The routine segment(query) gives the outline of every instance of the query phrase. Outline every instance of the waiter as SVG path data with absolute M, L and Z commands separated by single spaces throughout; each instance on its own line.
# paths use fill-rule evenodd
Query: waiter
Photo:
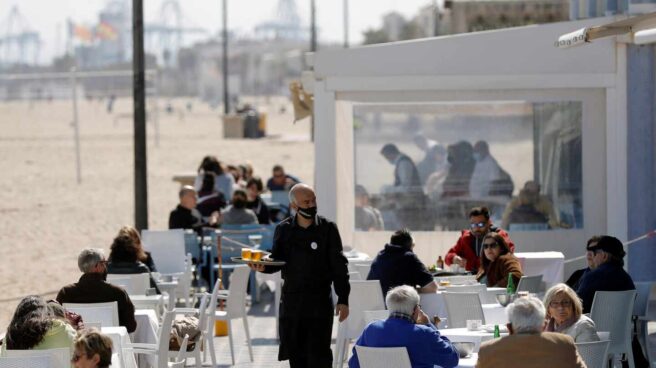
M 282 270 L 283 285 L 280 306 L 280 342 L 278 360 L 290 360 L 290 368 L 330 368 L 332 364 L 331 340 L 333 319 L 333 308 L 331 288 L 332 283 L 338 299 L 335 311 L 341 323 L 349 315 L 348 300 L 350 289 L 346 258 L 343 254 L 341 239 L 336 225 L 323 217 L 317 215 L 316 197 L 313 189 L 305 184 L 297 184 L 289 191 L 290 205 L 295 215 L 284 220 L 277 226 L 274 235 L 271 259 L 287 262 L 282 266 L 269 266 L 249 264 L 252 269 L 260 272 L 273 273 Z

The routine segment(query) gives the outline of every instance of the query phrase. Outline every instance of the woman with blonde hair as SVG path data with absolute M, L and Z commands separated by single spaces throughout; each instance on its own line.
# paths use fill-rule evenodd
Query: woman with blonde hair
M 74 353 L 71 362 L 75 368 L 107 368 L 111 365 L 112 349 L 113 345 L 111 339 L 107 336 L 100 333 L 94 329 L 82 331 L 75 340 L 74 347 Z
M 544 299 L 544 304 L 547 309 L 546 320 L 547 318 L 547 326 L 545 331 L 562 333 L 571 336 L 577 342 L 588 342 L 599 341 L 595 325 L 593 321 L 582 313 L 583 309 L 582 303 L 575 291 L 565 284 L 561 283 L 550 288 L 546 293 Z

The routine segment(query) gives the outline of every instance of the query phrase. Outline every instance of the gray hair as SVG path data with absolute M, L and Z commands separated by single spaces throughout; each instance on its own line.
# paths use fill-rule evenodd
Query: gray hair
M 406 285 L 395 287 L 388 291 L 386 298 L 386 303 L 390 313 L 396 312 L 397 313 L 402 313 L 408 315 L 412 315 L 416 306 L 419 304 L 420 299 L 419 295 L 415 289 Z
M 290 204 L 297 204 L 296 201 L 296 192 L 300 190 L 305 189 L 313 190 L 309 185 L 301 183 L 297 183 L 290 189 L 288 193 L 288 197 Z
M 546 313 L 545 308 L 541 301 L 538 298 L 529 296 L 530 297 L 522 297 L 518 298 L 508 306 L 506 311 L 507 313 L 508 320 L 512 326 L 514 333 L 532 333 L 541 332 L 543 328 Z
M 90 273 L 93 268 L 100 262 L 104 259 L 104 252 L 102 249 L 90 248 L 82 250 L 78 257 L 78 266 L 81 272 L 86 273 Z

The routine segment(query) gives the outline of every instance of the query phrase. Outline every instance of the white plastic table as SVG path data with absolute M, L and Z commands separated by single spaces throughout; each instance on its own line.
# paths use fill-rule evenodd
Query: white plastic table
M 420 294 L 420 302 L 422 309 L 431 319 L 437 315 L 443 320 L 448 319 L 444 298 L 441 291 L 434 293 L 424 293 Z M 497 303 L 494 296 L 494 303 L 486 303 L 483 300 L 483 310 L 485 318 L 487 324 L 506 324 L 507 322 L 504 307 Z M 488 288 L 488 294 L 495 295 L 494 293 L 498 291 L 494 289 L 506 290 L 502 288 Z M 438 327 L 446 326 L 442 322 Z
M 132 341 L 135 343 L 143 343 L 156 344 L 157 342 L 159 325 L 157 315 L 153 309 L 137 309 L 135 312 L 135 318 L 137 322 L 137 328 L 132 334 Z M 155 357 L 143 354 L 138 354 L 139 364 L 140 367 L 145 367 L 147 362 L 154 366 L 155 361 Z
M 525 276 L 533 276 L 542 275 L 547 288 L 564 281 L 564 256 L 562 252 L 547 251 L 545 252 L 523 252 L 515 253 L 515 256 L 518 258 Z
M 469 357 L 465 358 L 460 358 L 459 363 L 457 367 L 460 368 L 473 368 L 476 366 L 478 355 L 477 353 L 472 353 Z
M 459 342 L 466 341 L 475 343 L 474 353 L 477 353 L 479 349 L 481 343 L 490 340 L 494 339 L 494 334 L 491 332 L 487 332 L 483 330 L 474 331 L 470 331 L 466 328 L 454 328 L 452 329 L 439 329 L 440 334 L 447 337 L 453 342 Z M 500 334 L 502 336 L 506 336 L 508 335 L 507 331 Z

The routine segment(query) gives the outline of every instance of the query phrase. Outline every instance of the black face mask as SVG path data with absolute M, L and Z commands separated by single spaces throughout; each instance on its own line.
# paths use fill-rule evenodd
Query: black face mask
M 237 200 L 233 201 L 233 206 L 238 209 L 241 209 L 246 207 L 246 201 L 239 199 L 241 200 Z
M 316 216 L 317 212 L 317 206 L 313 206 L 315 207 L 301 208 L 299 207 L 297 211 L 298 214 L 307 219 L 312 219 Z

